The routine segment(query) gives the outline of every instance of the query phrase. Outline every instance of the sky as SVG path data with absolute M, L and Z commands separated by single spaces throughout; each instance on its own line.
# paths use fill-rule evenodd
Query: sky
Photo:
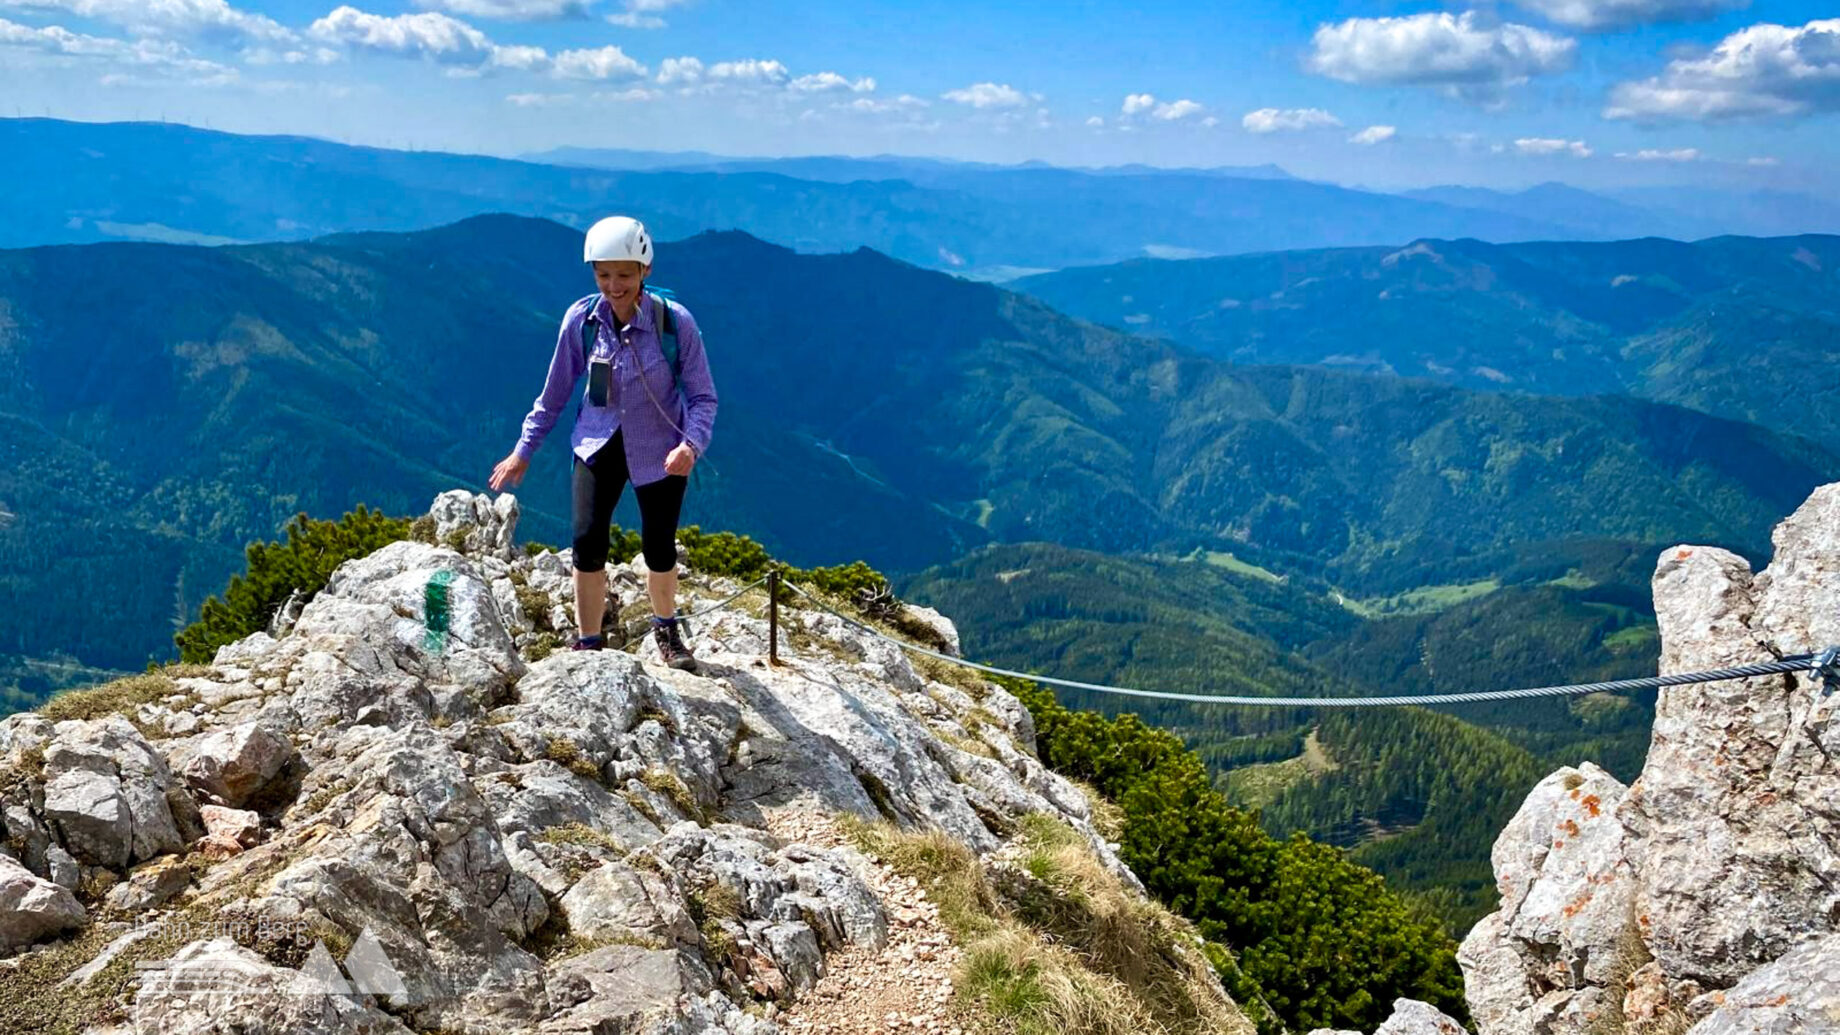
M 1555 179 L 1591 188 L 1692 184 L 1840 193 L 1832 173 L 1840 109 L 1840 10 L 1794 0 L 1526 0 L 1449 4 L 1335 0 L 1014 0 L 997 4 L 932 0 L 353 0 L 0 0 L 0 113 L 88 120 L 169 120 L 237 132 L 302 134 L 361 144 L 516 156 L 564 146 L 761 156 L 906 154 L 1006 163 L 1193 166 L 1278 164 L 1298 175 L 1377 190 L 1461 183 L 1510 189 Z

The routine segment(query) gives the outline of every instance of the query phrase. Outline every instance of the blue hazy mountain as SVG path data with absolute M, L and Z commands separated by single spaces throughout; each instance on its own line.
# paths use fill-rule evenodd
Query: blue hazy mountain
M 750 533 L 796 564 L 866 561 L 901 572 L 945 562 L 985 542 L 1047 541 L 1100 552 L 1225 550 L 1367 593 L 1391 593 L 1480 567 L 1513 544 L 1584 535 L 1647 542 L 1693 539 L 1763 550 L 1772 522 L 1815 485 L 1840 478 L 1840 459 L 1802 439 L 1627 397 L 1563 399 L 1476 392 L 1419 381 L 1295 367 L 1240 368 L 1066 318 L 1033 299 L 901 263 L 870 251 L 806 257 L 734 232 L 661 245 L 659 264 L 704 327 L 722 401 L 715 446 L 696 478 L 685 521 Z M 547 221 L 494 216 L 418 233 L 363 233 L 312 242 L 220 247 L 123 243 L 0 251 L 0 512 L 0 599 L 32 602 L 0 630 L 0 656 L 68 651 L 87 664 L 137 668 L 239 565 L 244 542 L 273 535 L 295 511 L 332 516 L 362 502 L 399 514 L 419 511 L 437 491 L 480 482 L 511 445 L 550 358 L 561 311 L 588 289 L 575 230 Z M 522 491 L 531 536 L 560 542 L 566 513 L 566 441 L 558 431 Z M 93 288 L 97 270 L 133 272 L 109 280 L 103 309 Z
M 1141 260 L 1112 266 L 1066 270 L 1013 283 L 1070 315 L 1171 340 L 1233 362 L 1311 364 L 1434 379 L 1474 388 L 1568 394 L 1626 392 L 1817 438 L 1840 449 L 1840 379 L 1815 373 L 1840 368 L 1840 236 L 1805 235 L 1787 238 L 1720 237 L 1691 243 L 1658 240 L 1491 245 L 1475 241 L 1419 241 L 1406 248 L 1358 248 L 1174 261 Z
M 1401 192 L 1402 196 L 1473 209 L 1516 214 L 1562 227 L 1565 240 L 1612 240 L 1652 237 L 1692 240 L 1729 232 L 1751 232 L 1749 225 L 1730 225 L 1720 220 L 1667 208 L 1653 208 L 1550 181 L 1515 193 L 1476 187 L 1442 186 Z
M 1430 235 L 1520 241 L 1558 236 L 1557 227 L 1522 217 L 1294 180 L 1178 171 L 1108 170 L 1102 174 L 1042 167 L 983 169 L 906 160 L 907 178 L 827 181 L 760 171 L 602 170 L 460 155 L 354 147 L 308 138 L 240 136 L 166 124 L 93 124 L 17 118 L 0 121 L 0 180 L 34 186 L 0 198 L 0 247 L 131 239 L 206 244 L 304 239 L 347 230 L 417 230 L 493 211 L 536 216 L 579 227 L 612 210 L 631 211 L 669 240 L 708 230 L 738 229 L 807 253 L 871 248 L 918 265 L 963 272 L 1003 267 L 1050 269 L 1151 255 L 1191 255 L 1394 242 Z

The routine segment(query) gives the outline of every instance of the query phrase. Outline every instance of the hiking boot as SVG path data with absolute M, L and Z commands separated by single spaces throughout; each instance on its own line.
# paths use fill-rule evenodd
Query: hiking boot
M 658 647 L 662 660 L 672 668 L 695 672 L 697 668 L 697 662 L 682 640 L 678 621 L 674 618 L 662 620 L 653 618 L 653 638 Z
M 571 647 L 571 651 L 596 651 L 604 649 L 605 645 L 604 637 L 599 635 L 578 637 Z

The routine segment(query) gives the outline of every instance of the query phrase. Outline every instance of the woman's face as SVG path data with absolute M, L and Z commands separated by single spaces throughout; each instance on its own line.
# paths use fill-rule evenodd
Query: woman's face
M 626 311 L 637 305 L 645 278 L 649 275 L 650 268 L 635 261 L 610 261 L 604 260 L 593 263 L 595 279 L 603 296 L 619 311 Z

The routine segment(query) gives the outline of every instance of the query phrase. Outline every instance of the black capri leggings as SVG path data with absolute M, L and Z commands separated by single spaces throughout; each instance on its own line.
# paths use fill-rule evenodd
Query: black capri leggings
M 574 569 L 584 572 L 604 571 L 610 547 L 610 522 L 629 475 L 621 430 L 615 436 L 586 463 L 576 456 L 573 465 L 572 492 L 572 541 Z M 666 475 L 662 480 L 633 487 L 640 510 L 643 554 L 648 568 L 655 573 L 676 570 L 676 531 L 689 478 L 682 475 Z

